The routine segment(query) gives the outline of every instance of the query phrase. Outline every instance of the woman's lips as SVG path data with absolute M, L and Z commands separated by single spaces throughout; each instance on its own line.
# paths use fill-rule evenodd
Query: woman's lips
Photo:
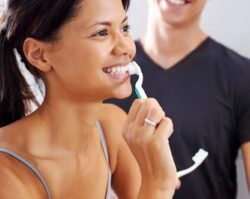
M 115 79 L 124 80 L 122 79 L 127 79 L 129 77 L 128 70 L 128 66 L 126 65 L 115 65 L 117 66 L 112 66 L 104 68 L 103 67 L 103 72 L 107 74 L 111 77 Z

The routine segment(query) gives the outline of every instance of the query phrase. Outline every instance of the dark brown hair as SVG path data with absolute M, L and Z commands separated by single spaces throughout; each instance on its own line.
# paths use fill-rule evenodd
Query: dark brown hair
M 8 0 L 6 7 L 1 20 L 0 37 L 0 128 L 21 118 L 25 115 L 28 109 L 27 101 L 32 101 L 37 104 L 36 99 L 19 68 L 15 54 L 15 49 L 20 56 L 22 61 L 27 69 L 34 77 L 37 83 L 41 78 L 39 71 L 28 62 L 23 52 L 23 43 L 27 37 L 31 37 L 41 41 L 45 41 L 52 42 L 57 40 L 58 31 L 62 26 L 76 15 L 80 4 L 83 0 Z M 130 0 L 122 0 L 123 5 L 125 10 L 127 10 L 129 6 Z

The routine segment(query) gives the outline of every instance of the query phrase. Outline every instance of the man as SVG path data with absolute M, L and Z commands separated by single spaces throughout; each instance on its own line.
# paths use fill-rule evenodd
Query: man
M 157 99 L 169 117 L 173 119 L 175 132 L 170 140 L 171 147 L 178 171 L 184 169 L 193 164 L 192 157 L 199 148 L 203 148 L 209 152 L 209 156 L 201 166 L 192 173 L 181 178 L 182 186 L 175 194 L 174 199 L 235 199 L 237 191 L 235 162 L 238 150 L 242 150 L 249 190 L 250 190 L 250 76 L 250 61 L 210 38 L 200 29 L 200 18 L 207 1 L 203 0 L 149 0 L 149 14 L 147 30 L 144 36 L 136 42 L 137 50 L 136 61 L 141 67 L 144 77 L 143 87 L 148 95 Z M 128 111 L 132 102 L 136 97 L 134 93 L 127 101 L 113 101 Z M 136 82 L 137 77 L 133 77 L 131 81 Z

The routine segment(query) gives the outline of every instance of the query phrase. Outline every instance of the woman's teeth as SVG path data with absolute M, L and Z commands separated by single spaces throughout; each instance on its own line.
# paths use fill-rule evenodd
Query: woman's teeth
M 168 0 L 169 2 L 175 5 L 184 5 L 186 2 L 186 0 Z
M 128 71 L 128 67 L 126 66 L 118 66 L 114 67 L 108 68 L 103 69 L 104 72 L 112 75 L 122 75 L 127 73 Z

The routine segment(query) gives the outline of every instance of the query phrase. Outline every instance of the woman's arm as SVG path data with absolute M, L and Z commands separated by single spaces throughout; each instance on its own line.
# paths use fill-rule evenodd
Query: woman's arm
M 179 183 L 175 166 L 169 145 L 168 139 L 173 131 L 173 125 L 171 120 L 165 117 L 165 113 L 164 112 L 156 100 L 151 98 L 146 100 L 137 100 L 133 103 L 124 126 L 123 133 L 126 140 L 139 165 L 142 178 L 142 182 L 138 198 L 156 198 L 154 199 L 163 198 L 172 198 L 175 190 Z M 158 125 L 154 126 L 146 122 L 145 123 L 145 118 Z
M 168 138 L 173 130 L 171 119 L 165 118 L 165 115 L 157 102 L 153 99 L 149 99 L 147 100 L 136 100 L 132 106 L 128 116 L 122 111 L 116 108 L 112 111 L 114 116 L 113 121 L 117 133 L 121 132 L 125 138 L 126 142 L 124 140 L 121 134 L 117 155 L 117 161 L 113 177 L 113 185 L 118 197 L 123 199 L 130 198 L 134 199 L 139 198 L 172 198 L 175 189 L 179 182 L 176 174 L 176 170 L 168 143 Z M 159 124 L 156 128 L 143 122 L 146 117 Z M 124 124 L 124 128 L 122 129 L 120 124 Z M 119 122 L 119 121 L 123 122 L 116 126 Z M 109 117 L 111 112 L 109 110 Z
M 123 110 L 118 107 L 114 105 L 109 104 L 105 104 L 102 111 L 101 122 L 105 134 L 106 142 L 108 142 L 109 152 L 110 158 L 110 162 L 113 173 L 112 178 L 112 186 L 119 199 L 133 199 L 137 198 L 141 184 L 141 176 L 139 166 L 136 160 L 130 150 L 122 135 L 122 131 L 123 125 L 127 117 L 127 115 Z

